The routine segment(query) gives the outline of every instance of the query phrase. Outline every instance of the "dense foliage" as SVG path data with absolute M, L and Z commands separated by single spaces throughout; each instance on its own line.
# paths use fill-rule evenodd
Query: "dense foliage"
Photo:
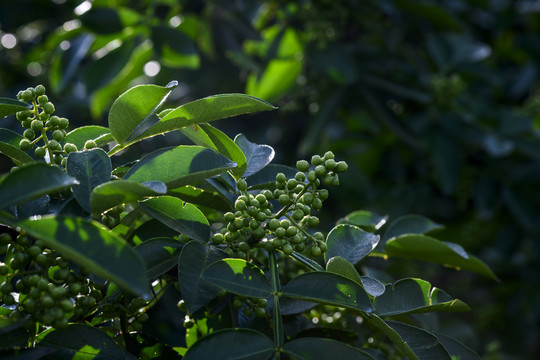
M 340 216 L 360 208 L 395 219 L 406 213 L 421 214 L 447 225 L 435 234 L 442 240 L 458 243 L 485 260 L 503 281 L 498 285 L 475 276 L 451 276 L 429 265 L 400 261 L 386 262 L 370 256 L 364 265 L 385 272 L 387 283 L 405 276 L 418 276 L 437 284 L 472 305 L 471 321 L 457 324 L 441 320 L 464 342 L 490 358 L 537 357 L 539 336 L 538 279 L 538 197 L 534 195 L 538 184 L 537 55 L 537 7 L 533 1 L 489 1 L 465 0 L 442 2 L 388 0 L 382 1 L 177 1 L 101 1 L 85 2 L 68 0 L 16 2 L 0 5 L 0 95 L 14 97 L 18 90 L 44 82 L 60 114 L 70 119 L 70 129 L 92 123 L 105 126 L 111 102 L 135 83 L 165 84 L 172 78 L 181 82 L 168 99 L 181 104 L 216 93 L 247 93 L 279 106 L 280 111 L 258 114 L 259 122 L 247 116 L 219 124 L 226 134 L 245 133 L 250 139 L 274 146 L 278 161 L 289 164 L 312 153 L 332 151 L 349 163 L 349 170 L 319 213 L 321 229 L 330 229 Z M 127 162 L 139 159 L 141 154 L 157 147 L 189 141 L 174 134 L 135 144 L 122 155 Z M 4 118 L 2 126 L 20 132 L 20 126 L 14 117 Z M 1 168 L 7 173 L 12 164 L 5 158 Z M 124 163 L 113 158 L 113 168 Z

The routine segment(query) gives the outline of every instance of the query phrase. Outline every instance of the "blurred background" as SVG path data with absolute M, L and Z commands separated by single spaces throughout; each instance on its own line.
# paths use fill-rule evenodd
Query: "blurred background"
M 467 320 L 451 330 L 485 359 L 536 359 L 540 354 L 540 29 L 540 1 L 476 0 L 420 1 L 394 0 L 219 0 L 142 0 L 138 1 L 116 0 L 0 0 L 0 96 L 14 98 L 19 90 L 43 83 L 60 116 L 68 117 L 73 127 L 91 124 L 106 126 L 108 109 L 115 98 L 130 87 L 144 82 L 165 85 L 173 79 L 181 83 L 168 100 L 171 107 L 212 94 L 238 92 L 253 95 L 280 107 L 278 111 L 219 121 L 213 124 L 232 137 L 241 131 L 253 142 L 270 144 L 277 152 L 276 162 L 293 165 L 296 160 L 330 150 L 350 165 L 322 218 L 328 230 L 338 218 L 360 208 L 393 218 L 408 213 L 421 214 L 447 227 L 437 237 L 458 243 L 490 265 L 502 282 L 498 283 L 471 274 L 408 261 L 389 264 L 387 270 L 396 274 L 422 277 L 468 303 L 474 311 L 459 317 Z M 2 127 L 20 131 L 18 122 L 12 117 L 2 119 Z M 0 154 L 0 173 L 8 171 L 12 164 Z M 169 141 L 161 137 L 152 141 Z

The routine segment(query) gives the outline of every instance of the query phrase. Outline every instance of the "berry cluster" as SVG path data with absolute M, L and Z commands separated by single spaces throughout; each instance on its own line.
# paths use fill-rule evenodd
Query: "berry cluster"
M 49 100 L 45 92 L 45 86 L 39 85 L 34 88 L 29 88 L 17 94 L 17 98 L 22 101 L 32 103 L 32 109 L 27 109 L 16 113 L 16 118 L 26 130 L 23 133 L 24 138 L 20 141 L 19 146 L 21 150 L 26 151 L 34 149 L 35 158 L 45 158 L 48 152 L 49 163 L 65 166 L 67 154 L 78 150 L 75 144 L 68 143 L 61 145 L 65 138 L 67 129 L 69 125 L 68 119 L 59 117 L 54 115 L 55 109 L 54 105 Z M 40 147 L 40 141 L 43 141 Z
M 0 296 L 4 304 L 11 307 L 10 317 L 17 320 L 25 319 L 25 327 L 30 330 L 35 330 L 37 322 L 45 326 L 52 326 L 56 328 L 63 328 L 67 326 L 68 322 L 83 318 L 97 308 L 97 304 L 103 299 L 102 293 L 95 284 L 91 282 L 85 277 L 73 271 L 66 260 L 50 249 L 40 240 L 34 240 L 25 234 L 19 234 L 15 240 L 7 233 L 0 235 L 1 254 L 5 254 L 4 263 L 0 263 Z
M 307 231 L 309 227 L 316 227 L 319 223 L 319 219 L 312 215 L 312 210 L 320 210 L 324 200 L 328 199 L 328 190 L 319 188 L 321 184 L 328 186 L 340 184 L 338 174 L 347 170 L 347 165 L 344 161 L 335 162 L 333 153 L 329 151 L 322 156 L 316 155 L 311 158 L 311 165 L 305 160 L 298 161 L 296 166 L 298 171 L 293 178 L 289 179 L 282 173 L 277 174 L 275 180 L 275 187 L 273 191 L 267 189 L 256 193 L 248 192 L 246 180 L 240 179 L 237 183 L 237 188 L 241 194 L 235 201 L 235 212 L 227 212 L 224 216 L 225 226 L 211 238 L 215 245 L 225 244 L 228 254 L 241 258 L 247 258 L 247 254 L 257 248 L 264 248 L 269 251 L 278 250 L 289 256 L 294 251 L 303 252 L 310 245 L 309 253 L 313 256 L 318 256 L 326 251 L 325 236 L 319 232 L 311 234 Z M 272 212 L 276 206 L 282 206 L 278 212 Z
M 233 307 L 237 310 L 242 310 L 242 313 L 247 317 L 254 315 L 261 318 L 266 316 L 266 309 L 265 309 L 268 305 L 268 300 L 263 298 L 251 298 L 243 296 L 235 296 L 232 303 Z

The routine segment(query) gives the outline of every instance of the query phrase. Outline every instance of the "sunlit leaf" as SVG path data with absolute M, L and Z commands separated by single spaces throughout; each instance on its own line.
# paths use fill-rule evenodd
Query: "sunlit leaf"
M 356 226 L 350 225 L 338 225 L 331 230 L 327 238 L 327 243 L 328 249 L 325 253 L 325 259 L 329 259 L 335 256 L 339 256 L 347 260 L 352 264 L 355 264 L 369 254 L 378 244 L 380 237 L 377 235 L 367 232 Z
M 267 145 L 261 145 L 250 142 L 243 134 L 240 134 L 235 137 L 234 141 L 238 146 L 244 154 L 247 162 L 247 168 L 244 173 L 244 177 L 248 177 L 254 174 L 259 171 L 267 165 L 272 161 L 275 155 L 274 149 Z
M 13 99 L 8 98 L 0 97 L 0 119 L 16 113 L 20 111 L 33 108 L 30 105 L 24 102 Z

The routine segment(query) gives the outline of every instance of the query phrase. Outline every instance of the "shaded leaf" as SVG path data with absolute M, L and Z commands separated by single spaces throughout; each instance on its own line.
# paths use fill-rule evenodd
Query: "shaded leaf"
M 362 284 L 367 293 L 372 296 L 375 297 L 379 296 L 385 292 L 385 285 L 378 280 L 367 276 L 361 276 L 361 278 Z
M 139 204 L 144 211 L 170 228 L 175 230 L 187 236 L 192 239 L 200 240 L 205 242 L 209 240 L 210 234 L 209 222 L 201 211 L 197 207 L 192 204 L 186 203 L 177 198 L 169 196 L 160 196 L 139 202 Z
M 347 278 L 340 275 L 326 272 L 303 273 L 285 285 L 282 290 L 283 296 L 322 303 L 345 307 L 367 312 L 372 312 L 371 302 L 365 290 L 357 283 Z
M 390 223 L 384 234 L 384 239 L 387 240 L 393 237 L 405 234 L 425 234 L 433 230 L 442 228 L 442 226 L 425 217 L 420 215 L 411 214 L 402 216 Z
M 135 137 L 143 131 L 142 127 L 154 117 L 159 107 L 163 104 L 170 93 L 176 86 L 178 82 L 173 82 L 165 87 L 154 85 L 141 85 L 133 87 L 122 94 L 116 99 L 111 107 L 109 114 L 108 121 L 110 131 L 116 141 L 122 145 L 130 138 Z
M 43 240 L 45 244 L 58 251 L 65 257 L 98 276 L 105 278 L 130 291 L 141 296 L 149 297 L 150 291 L 144 263 L 140 256 L 122 239 L 97 222 L 74 217 L 52 216 L 43 216 L 19 221 L 3 219 L 4 222 L 14 227 L 19 227 L 35 238 Z
M 249 189 L 272 188 L 275 186 L 275 181 L 277 173 L 284 173 L 287 178 L 294 178 L 295 174 L 297 173 L 297 169 L 292 167 L 276 164 L 269 164 L 254 174 L 246 178 Z
M 441 343 L 440 343 L 435 335 L 425 330 L 399 322 L 393 321 L 386 321 L 386 324 L 399 335 L 403 342 L 407 343 L 419 359 L 424 360 L 451 360 L 451 356 Z
M 137 342 L 137 346 L 136 344 L 139 359 L 144 360 L 158 359 L 159 360 L 176 360 L 182 358 L 172 347 L 151 336 L 141 332 L 137 332 L 134 337 Z
M 7 317 L 0 317 L 0 349 L 12 349 L 18 347 L 24 347 L 27 343 L 30 336 L 29 332 L 23 328 L 24 321 L 15 321 L 7 318 Z M 11 313 L 11 310 L 8 312 Z
M 272 288 L 269 281 L 262 270 L 258 267 L 241 259 L 225 259 L 216 262 L 207 267 L 202 274 L 202 278 L 212 284 L 233 293 L 250 297 L 265 298 L 269 297 L 272 293 Z
M 67 156 L 66 171 L 68 174 L 76 179 L 79 183 L 72 186 L 72 190 L 75 197 L 82 208 L 89 212 L 91 211 L 90 202 L 90 197 L 93 189 L 97 186 L 110 180 L 112 168 L 111 161 L 106 152 L 99 148 L 89 150 L 72 152 Z
M 162 195 L 167 192 L 167 188 L 165 184 L 159 181 L 156 181 L 141 183 L 125 180 L 117 180 L 113 181 L 107 182 L 95 187 L 92 192 L 90 198 L 90 206 L 93 214 L 100 214 L 120 204 L 128 203 L 128 202 L 140 200 L 146 197 Z
M 180 290 L 188 310 L 192 314 L 203 307 L 219 293 L 219 288 L 214 286 L 203 280 L 202 275 L 204 269 L 209 265 L 219 260 L 227 258 L 228 254 L 215 247 L 206 245 L 204 243 L 196 241 L 190 241 L 183 248 L 178 261 L 178 278 Z
M 114 7 L 94 6 L 88 11 L 81 15 L 80 18 L 84 26 L 93 32 L 100 34 L 110 34 L 120 32 L 129 26 L 136 24 L 140 19 L 139 14 L 129 8 L 123 8 L 118 6 Z
M 13 99 L 8 98 L 0 97 L 0 119 L 16 113 L 20 111 L 33 108 L 32 106 L 24 102 Z
M 352 264 L 355 264 L 366 256 L 375 248 L 381 238 L 377 235 L 367 232 L 356 226 L 350 225 L 338 225 L 331 230 L 327 238 L 327 243 L 328 249 L 325 253 L 325 260 L 329 259 L 335 256 L 340 256 L 348 261 Z
M 369 211 L 363 210 L 359 210 L 351 213 L 347 215 L 343 218 L 338 221 L 338 224 L 345 224 L 354 225 L 359 227 L 364 230 L 369 232 L 373 232 L 381 228 L 386 222 L 389 216 L 380 216 L 373 213 Z
M 380 295 L 384 293 L 385 289 L 384 285 L 378 281 L 372 278 L 364 276 L 360 276 L 358 272 L 352 264 L 346 260 L 341 257 L 337 256 L 329 260 L 326 266 L 326 271 L 340 275 L 354 281 L 362 286 L 370 296 L 375 297 Z
M 0 153 L 1 153 L 11 158 L 14 163 L 18 166 L 20 166 L 26 163 L 33 162 L 33 158 L 24 151 L 19 148 L 19 143 L 24 137 L 15 132 L 11 130 L 7 129 L 0 129 Z
M 186 185 L 194 185 L 205 179 L 234 168 L 236 164 L 215 151 L 201 146 L 188 146 L 182 145 L 177 147 L 157 150 L 145 156 L 126 173 L 123 179 L 142 183 L 150 181 L 161 181 L 165 183 L 168 188 L 174 188 Z
M 463 257 L 461 252 L 462 248 L 456 253 L 455 246 L 450 247 L 446 243 L 431 237 L 424 235 L 411 235 L 404 235 L 388 240 L 385 249 L 388 256 L 397 256 L 438 263 L 443 265 L 474 272 L 495 280 L 497 280 L 496 276 L 486 264 L 469 253 L 467 258 Z
M 310 338 L 300 338 L 287 342 L 283 347 L 284 351 L 292 356 L 296 359 L 305 360 L 328 360 L 343 359 L 352 360 L 356 359 L 361 360 L 376 360 L 367 353 L 351 346 L 331 339 L 323 338 Z
M 445 348 L 452 357 L 452 358 L 456 358 L 460 360 L 480 360 L 481 358 L 474 351 L 455 339 L 445 336 L 446 335 L 437 334 L 438 340 Z
M 166 194 L 177 197 L 189 203 L 203 206 L 225 212 L 230 211 L 234 208 L 232 202 L 218 191 L 211 191 L 196 187 L 189 185 L 178 188 L 169 190 Z
M 434 311 L 458 312 L 465 311 L 471 310 L 465 303 L 458 299 L 454 299 L 443 291 L 435 287 L 432 287 L 430 283 L 424 280 L 411 278 L 405 278 L 397 281 L 393 284 L 386 285 L 386 291 L 374 300 L 373 305 L 377 314 L 381 316 L 386 316 L 410 313 L 420 313 Z
M 104 137 L 110 134 L 109 129 L 105 127 L 94 125 L 86 126 L 79 127 L 73 130 L 67 134 L 64 140 L 64 143 L 72 143 L 77 146 L 78 150 L 82 150 L 86 141 L 89 140 L 94 140 L 100 146 L 105 144 L 101 144 L 96 140 Z
M 43 163 L 35 163 L 20 168 L 8 174 L 1 180 L 0 187 L 0 208 L 5 209 L 12 205 L 20 204 L 30 200 L 65 188 L 77 184 L 75 179 L 67 175 L 57 167 L 50 166 Z
M 133 249 L 138 252 L 145 264 L 147 271 L 147 275 L 149 279 L 155 278 L 165 273 L 173 268 L 177 265 L 181 250 L 185 244 L 172 238 L 161 237 L 146 240 Z
M 259 145 L 251 142 L 242 134 L 240 134 L 235 137 L 234 141 L 239 147 L 244 154 L 246 158 L 247 164 L 247 168 L 244 173 L 244 177 L 248 177 L 254 174 L 263 168 L 267 165 L 273 160 L 275 153 L 273 148 L 267 145 Z
M 184 356 L 183 360 L 223 360 L 225 355 L 226 359 L 250 360 L 267 360 L 274 351 L 274 344 L 272 340 L 265 335 L 257 331 L 243 328 L 244 329 L 226 329 L 214 332 L 204 337 L 191 346 Z

